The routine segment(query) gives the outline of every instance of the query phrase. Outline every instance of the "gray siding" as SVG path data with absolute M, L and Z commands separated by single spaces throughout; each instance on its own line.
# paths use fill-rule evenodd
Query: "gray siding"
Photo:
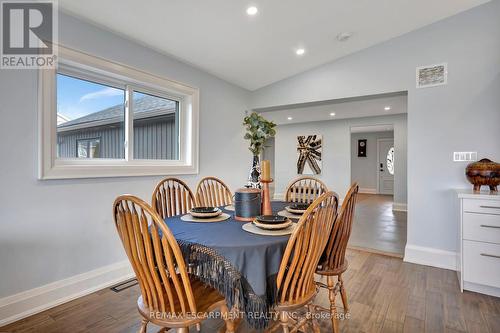
M 178 137 L 175 119 L 173 115 L 165 116 L 136 121 L 134 128 L 134 158 L 139 159 L 178 159 Z M 77 158 L 77 140 L 81 139 L 100 138 L 100 158 L 111 158 L 124 159 L 124 132 L 123 123 L 96 127 L 85 128 L 64 132 L 59 132 L 57 137 L 58 147 L 58 156 L 61 158 Z

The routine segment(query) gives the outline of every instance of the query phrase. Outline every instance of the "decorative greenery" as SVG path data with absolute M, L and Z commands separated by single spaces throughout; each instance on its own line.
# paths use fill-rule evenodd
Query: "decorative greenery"
M 276 132 L 275 128 L 276 124 L 272 122 L 267 120 L 256 112 L 253 113 L 245 117 L 243 123 L 246 127 L 247 132 L 243 138 L 250 141 L 250 145 L 249 149 L 254 155 L 258 155 L 262 152 L 264 143 L 268 138 L 275 136 Z

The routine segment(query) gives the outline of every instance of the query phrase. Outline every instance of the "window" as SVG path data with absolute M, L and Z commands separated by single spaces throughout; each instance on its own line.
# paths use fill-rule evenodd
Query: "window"
M 76 152 L 76 157 L 79 158 L 99 158 L 100 156 L 100 138 L 95 138 L 91 139 L 77 139 L 76 141 L 77 145 Z
M 386 160 L 388 172 L 392 175 L 394 175 L 394 147 L 391 147 L 388 152 Z
M 57 128 L 58 158 L 62 159 L 73 158 L 98 158 L 123 159 L 125 155 L 124 148 L 125 136 L 125 90 L 118 88 L 63 74 L 61 70 L 57 75 Z M 87 154 L 92 150 L 92 145 L 96 146 L 91 155 Z
M 194 88 L 105 60 L 60 47 L 58 70 L 41 70 L 39 83 L 40 101 L 40 160 L 39 177 L 43 179 L 178 174 L 192 174 L 198 172 L 198 90 Z

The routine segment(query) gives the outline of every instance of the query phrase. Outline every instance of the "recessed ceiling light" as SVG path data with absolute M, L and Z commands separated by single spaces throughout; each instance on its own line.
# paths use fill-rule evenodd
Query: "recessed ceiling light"
M 289 116 L 289 117 L 286 118 L 289 120 L 293 120 L 293 118 Z
M 385 105 L 384 110 L 387 111 L 391 110 L 391 107 L 390 106 L 386 106 Z
M 251 7 L 248 7 L 246 11 L 248 15 L 252 16 L 257 14 L 258 12 L 258 11 L 257 7 L 253 6 L 249 6 Z
M 305 49 L 304 48 L 300 48 L 296 50 L 296 54 L 300 56 L 301 54 L 302 56 L 305 52 Z
M 336 114 L 337 113 L 334 112 L 330 113 L 330 116 L 335 116 Z

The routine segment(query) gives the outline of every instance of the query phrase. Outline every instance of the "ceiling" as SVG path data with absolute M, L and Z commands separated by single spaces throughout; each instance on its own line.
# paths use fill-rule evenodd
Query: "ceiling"
M 161 52 L 172 56 L 249 90 L 254 90 L 293 75 L 432 23 L 489 1 L 488 0 L 307 0 L 266 1 L 262 0 L 215 0 L 205 1 L 183 0 L 150 0 L 146 1 L 130 0 L 59 0 L 59 8 L 72 15 L 91 22 Z M 255 5 L 259 11 L 257 15 L 251 17 L 246 14 L 246 8 L 250 5 Z M 344 32 L 353 33 L 349 41 L 341 42 L 335 37 Z M 305 55 L 296 56 L 295 49 L 305 47 Z
M 308 103 L 263 109 L 254 110 L 263 114 L 265 118 L 279 125 L 317 121 L 333 120 L 398 114 L 407 113 L 407 97 L 406 93 L 394 93 L 388 94 L 343 99 L 313 103 Z M 380 130 L 392 130 L 391 129 L 379 129 L 369 130 L 369 132 L 374 132 Z M 385 110 L 386 107 L 390 107 L 390 110 Z M 334 117 L 329 114 L 335 113 Z

